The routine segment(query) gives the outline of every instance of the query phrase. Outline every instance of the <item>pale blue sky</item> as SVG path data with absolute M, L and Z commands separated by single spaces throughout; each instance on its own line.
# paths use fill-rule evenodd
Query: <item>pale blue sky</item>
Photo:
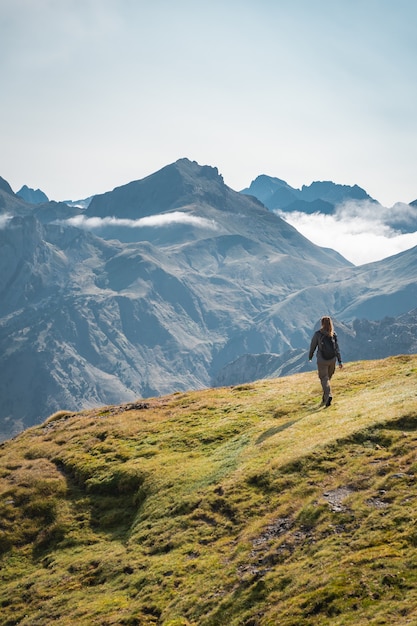
M 183 156 L 218 168 L 228 186 L 240 191 L 259 174 L 277 176 L 296 188 L 319 179 L 360 186 L 385 206 L 417 199 L 417 2 L 411 0 L 41 0 L 0 0 L 0 27 L 1 135 L 0 174 L 16 191 L 24 184 L 41 189 L 52 199 L 80 199 L 144 177 Z

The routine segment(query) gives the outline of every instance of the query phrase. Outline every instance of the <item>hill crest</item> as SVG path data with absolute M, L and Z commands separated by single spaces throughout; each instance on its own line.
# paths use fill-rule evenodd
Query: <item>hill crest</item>
M 334 380 L 335 405 L 326 410 L 319 407 L 319 382 L 315 372 L 233 387 L 180 393 L 137 404 L 103 407 L 78 414 L 58 414 L 0 446 L 0 481 L 2 584 L 0 595 L 3 618 L 7 624 L 59 621 L 60 625 L 139 624 L 170 626 L 213 626 L 227 623 L 233 626 L 311 625 L 355 625 L 379 619 L 402 625 L 417 619 L 415 596 L 417 577 L 415 502 L 417 496 L 415 453 L 417 438 L 416 355 L 392 357 L 382 361 L 350 363 Z

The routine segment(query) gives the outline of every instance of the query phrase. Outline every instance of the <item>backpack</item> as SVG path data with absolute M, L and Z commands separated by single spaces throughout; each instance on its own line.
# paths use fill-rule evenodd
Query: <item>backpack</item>
M 336 357 L 335 336 L 330 336 L 326 334 L 319 332 L 319 339 L 318 341 L 319 345 L 319 349 L 324 360 L 330 360 Z

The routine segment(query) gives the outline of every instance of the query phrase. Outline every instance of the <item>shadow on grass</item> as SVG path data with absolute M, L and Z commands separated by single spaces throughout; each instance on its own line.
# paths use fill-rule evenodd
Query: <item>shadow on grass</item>
M 390 430 L 398 430 L 409 431 L 411 432 L 417 430 L 417 414 L 413 413 L 414 414 L 409 414 L 405 415 L 390 423 L 386 425 L 386 428 Z
M 306 413 L 300 417 L 296 418 L 278 426 L 273 427 L 267 430 L 259 436 L 255 443 L 257 445 L 261 443 L 267 439 L 289 428 L 306 417 L 306 415 L 310 415 L 316 413 L 326 410 L 326 406 L 322 405 L 310 407 Z
M 297 418 L 279 426 L 273 427 L 269 429 L 260 435 L 256 441 L 257 445 L 261 443 L 270 437 L 274 436 L 276 434 L 285 430 L 290 427 L 301 419 L 303 418 Z

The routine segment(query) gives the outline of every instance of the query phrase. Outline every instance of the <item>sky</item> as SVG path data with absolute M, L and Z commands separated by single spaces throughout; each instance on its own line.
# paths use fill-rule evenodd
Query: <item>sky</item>
M 0 174 L 16 192 L 24 185 L 44 191 L 53 200 L 82 199 L 144 177 L 183 157 L 218 168 L 227 185 L 239 192 L 260 174 L 278 177 L 297 189 L 319 179 L 361 187 L 385 207 L 417 200 L 417 39 L 415 35 L 417 4 L 412 0 L 128 0 L 0 0 L 0 79 L 2 87 L 0 126 Z

